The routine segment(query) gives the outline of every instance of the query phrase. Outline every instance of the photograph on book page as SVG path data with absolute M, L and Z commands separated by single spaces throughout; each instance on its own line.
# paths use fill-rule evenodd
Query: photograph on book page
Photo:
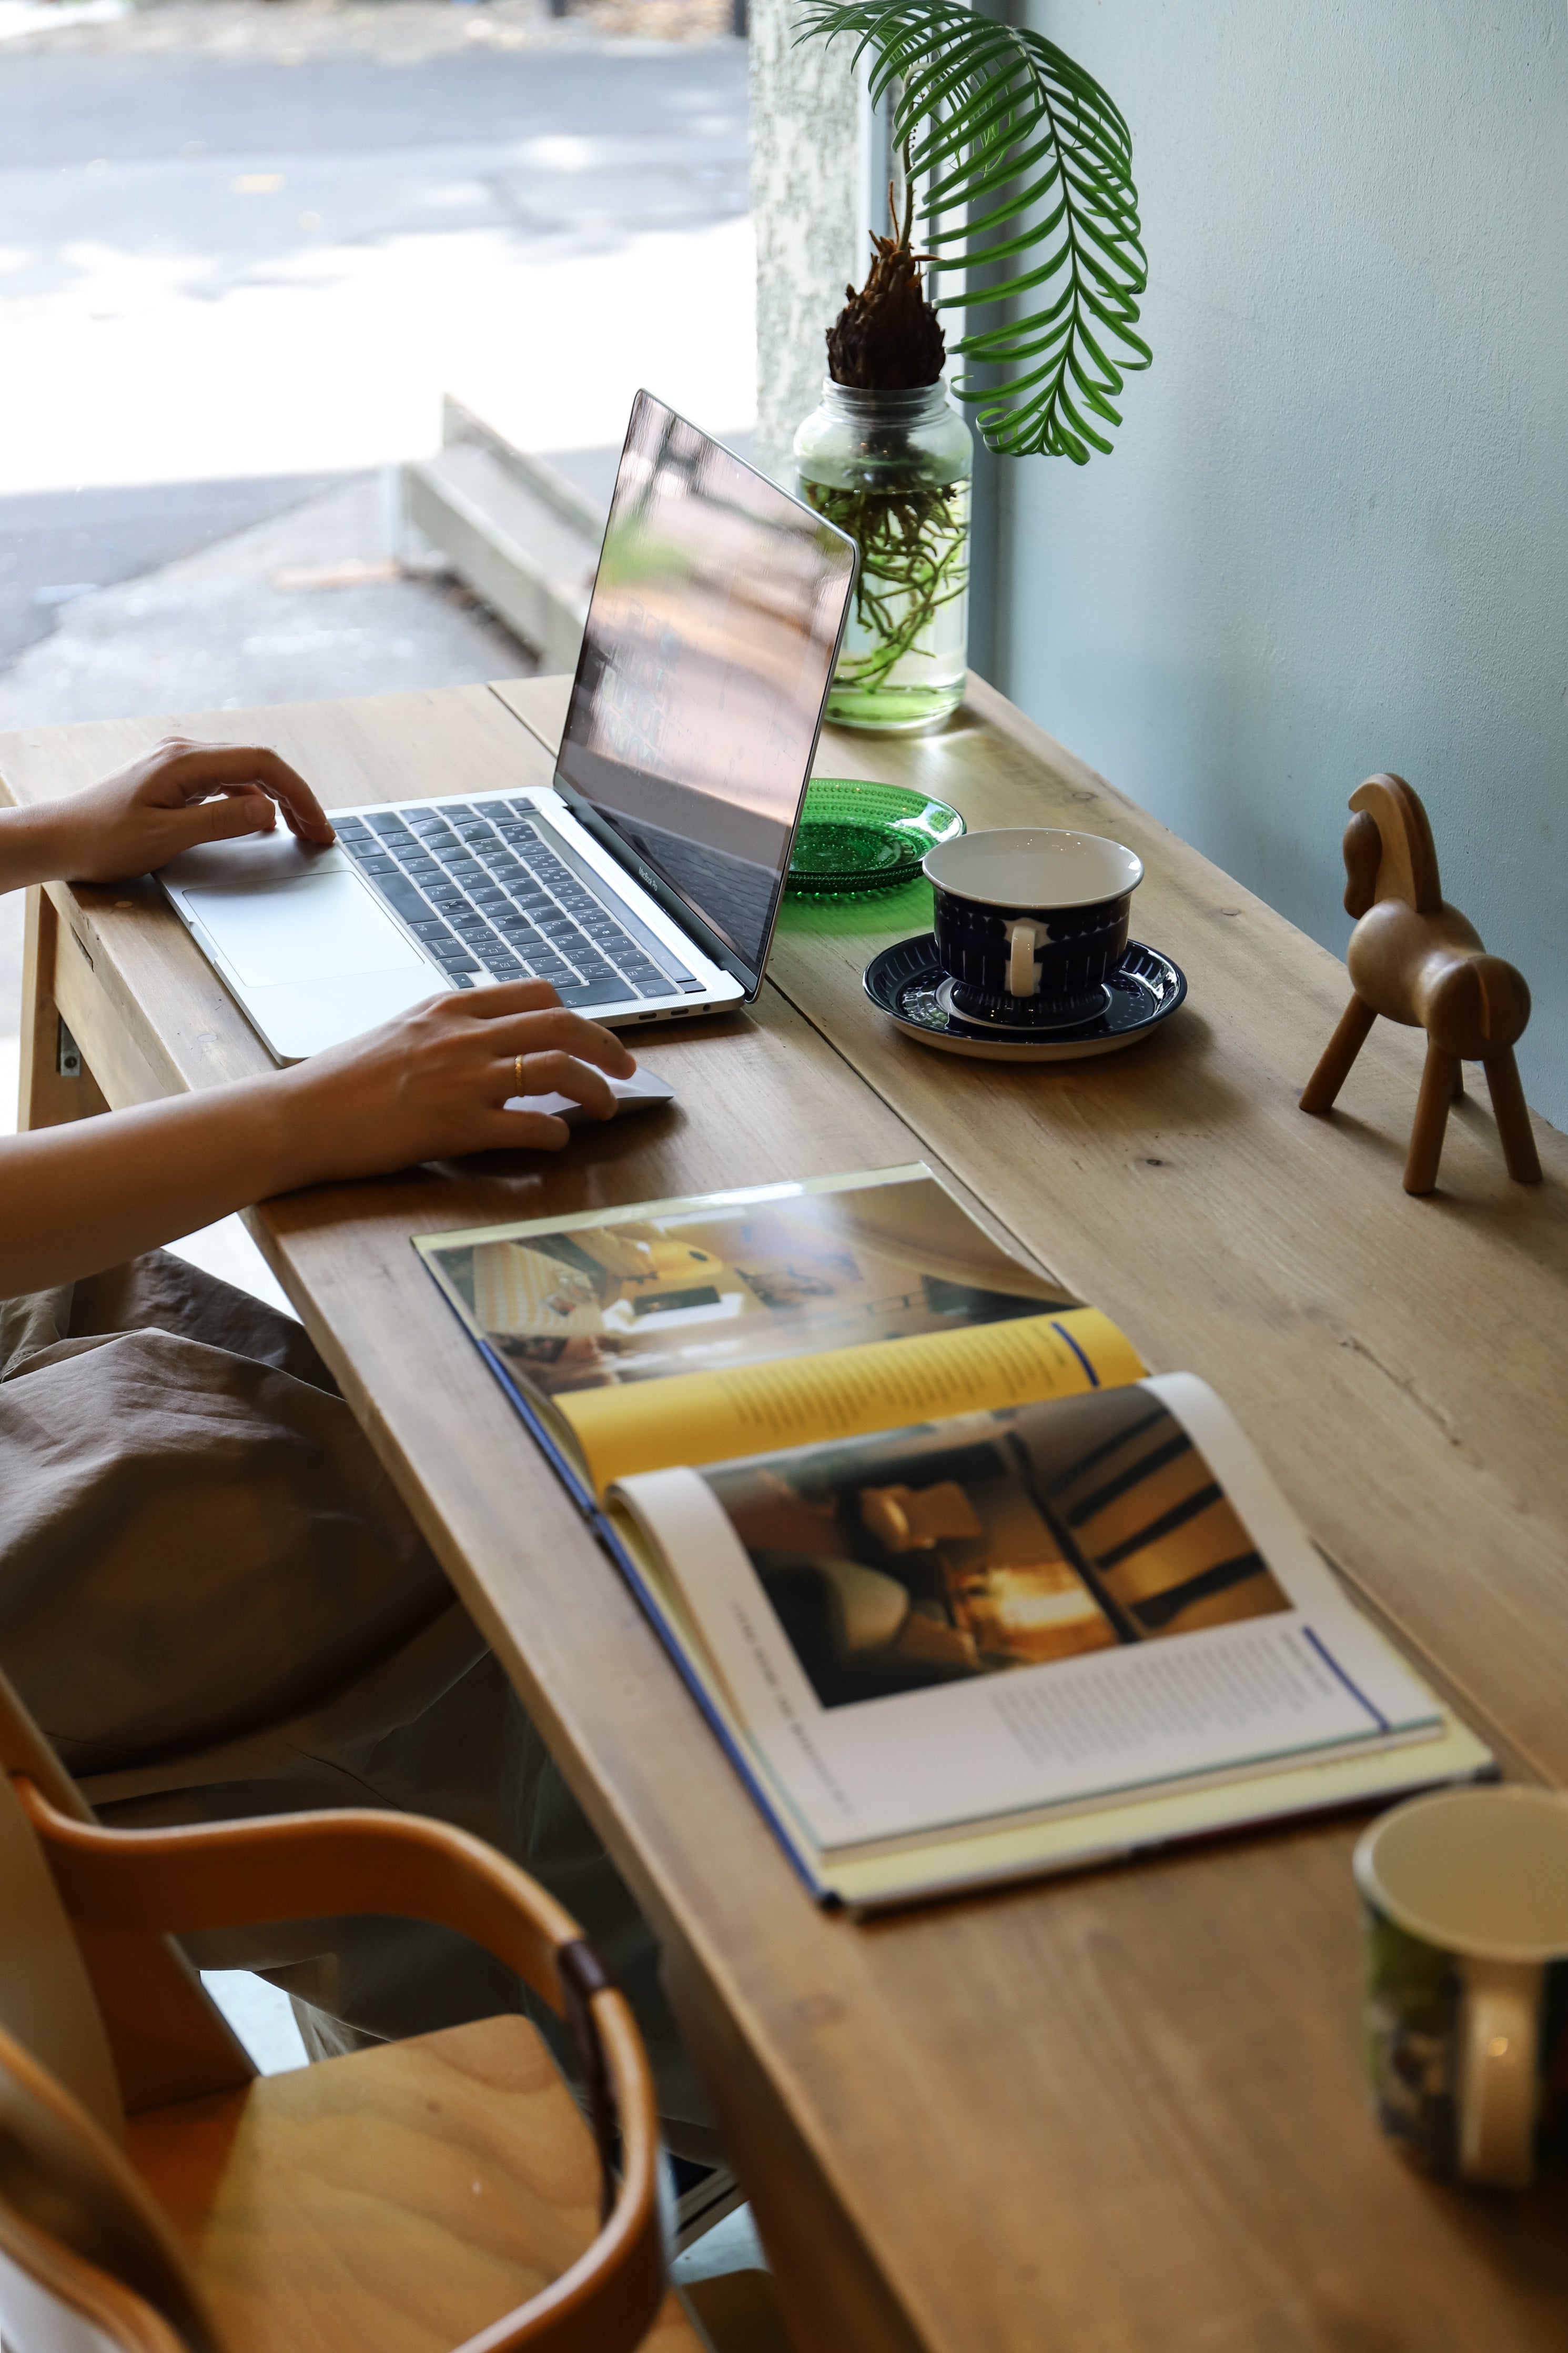
M 627 1478 L 615 1491 L 652 1542 L 742 1730 L 777 1790 L 823 1852 L 1227 1775 L 1426 1735 L 1439 1718 L 1433 1699 L 1348 1601 L 1233 1418 L 1203 1382 L 1180 1375 L 725 1464 Z

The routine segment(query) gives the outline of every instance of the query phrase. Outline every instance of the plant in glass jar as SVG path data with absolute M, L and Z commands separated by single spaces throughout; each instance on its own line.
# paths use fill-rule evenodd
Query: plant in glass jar
M 1152 358 L 1135 329 L 1146 278 L 1127 124 L 1102 88 L 1044 37 L 975 15 L 963 0 L 806 0 L 802 37 L 857 37 L 856 58 L 870 53 L 872 101 L 893 92 L 892 132 L 904 189 L 901 209 L 889 190 L 890 235 L 874 237 L 871 273 L 827 333 L 828 372 L 821 404 L 796 434 L 795 451 L 801 496 L 857 539 L 862 565 L 827 714 L 844 723 L 910 733 L 939 723 L 962 699 L 965 669 L 971 436 L 942 378 L 948 353 L 937 310 L 996 309 L 1001 322 L 976 328 L 953 344 L 952 355 L 971 364 L 952 385 L 993 449 L 1006 455 L 1052 454 L 1086 464 L 1093 449 L 1109 454 L 1124 376 Z M 921 268 L 931 273 L 935 301 L 925 295 Z M 918 208 L 922 251 L 913 249 Z

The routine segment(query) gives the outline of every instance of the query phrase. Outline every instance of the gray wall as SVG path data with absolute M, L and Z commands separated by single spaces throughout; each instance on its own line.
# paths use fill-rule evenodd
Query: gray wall
M 994 675 L 1037 720 L 1298 923 L 1339 950 L 1348 935 L 1338 845 L 1348 792 L 1381 766 L 1404 772 L 1427 802 L 1447 895 L 1529 978 L 1536 1009 L 1521 1054 L 1531 1103 L 1568 1125 L 1568 16 L 1561 0 L 1032 0 L 1031 19 L 1104 82 L 1130 119 L 1152 280 L 1144 317 L 1156 366 L 1131 383 L 1117 454 L 1082 470 L 1045 459 L 1003 464 Z

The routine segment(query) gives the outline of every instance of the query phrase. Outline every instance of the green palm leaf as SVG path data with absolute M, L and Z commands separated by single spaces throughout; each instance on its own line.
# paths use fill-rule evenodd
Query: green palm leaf
M 1121 423 L 1115 405 L 1127 374 L 1148 366 L 1152 353 L 1135 331 L 1147 280 L 1127 124 L 1107 92 L 1044 37 L 978 16 L 962 0 L 805 0 L 801 37 L 856 37 L 856 57 L 870 52 L 872 100 L 895 89 L 893 132 L 911 180 L 925 189 L 921 217 L 936 308 L 951 311 L 1002 305 L 1003 323 L 973 329 L 951 347 L 973 368 L 952 387 L 970 405 L 988 445 L 1004 454 L 1060 454 L 1080 464 L 1112 447 L 1101 427 Z M 940 273 L 965 272 L 964 290 L 942 295 Z

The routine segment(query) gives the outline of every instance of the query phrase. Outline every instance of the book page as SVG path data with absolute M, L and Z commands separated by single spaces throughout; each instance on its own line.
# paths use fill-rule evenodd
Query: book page
M 1026 1809 L 984 1822 L 824 1852 L 774 1784 L 764 1757 L 742 1723 L 733 1694 L 721 1680 L 653 1543 L 619 1499 L 609 1507 L 618 1548 L 640 1595 L 659 1623 L 733 1761 L 819 1897 L 832 1894 L 862 1914 L 957 1891 L 1124 1859 L 1140 1851 L 1225 1830 L 1392 1798 L 1441 1783 L 1483 1777 L 1496 1766 L 1489 1750 L 1439 1704 L 1436 1721 L 1389 1741 L 1359 1741 L 1300 1757 L 1266 1761 L 1258 1769 L 1194 1777 L 1077 1806 Z
M 1445 1709 L 1435 1725 L 1391 1744 L 1369 1744 L 1181 1785 L 1168 1784 L 1087 1808 L 1017 1817 L 969 1832 L 836 1856 L 824 1886 L 861 1915 L 959 1890 L 1126 1859 L 1140 1852 L 1243 1826 L 1259 1826 L 1352 1805 L 1380 1804 L 1435 1785 L 1485 1777 L 1496 1767 L 1490 1751 Z
M 1342 1595 L 1237 1426 L 1203 1383 L 1182 1376 L 696 1472 L 633 1476 L 616 1492 L 655 1539 L 739 1719 L 782 1799 L 822 1853 L 859 1853 L 1043 1809 L 1101 1805 L 1137 1793 L 1416 1736 L 1440 1722 L 1433 1699 Z
M 904 1424 L 1134 1381 L 1144 1366 L 1118 1328 L 1097 1310 L 1078 1308 L 1052 1316 L 1004 1321 L 713 1373 L 692 1374 L 657 1384 L 573 1393 L 558 1398 L 601 1495 L 617 1479 L 674 1463 L 700 1466 L 760 1451 L 856 1436 Z
M 1133 1379 L 1143 1367 L 1102 1316 L 1089 1322 L 1070 1293 L 1004 1250 L 921 1165 L 417 1239 L 419 1252 L 500 1374 L 580 1461 L 599 1493 L 616 1475 L 675 1462 L 700 1461 L 1094 1382 Z M 929 1345 L 985 1339 L 995 1346 Z

